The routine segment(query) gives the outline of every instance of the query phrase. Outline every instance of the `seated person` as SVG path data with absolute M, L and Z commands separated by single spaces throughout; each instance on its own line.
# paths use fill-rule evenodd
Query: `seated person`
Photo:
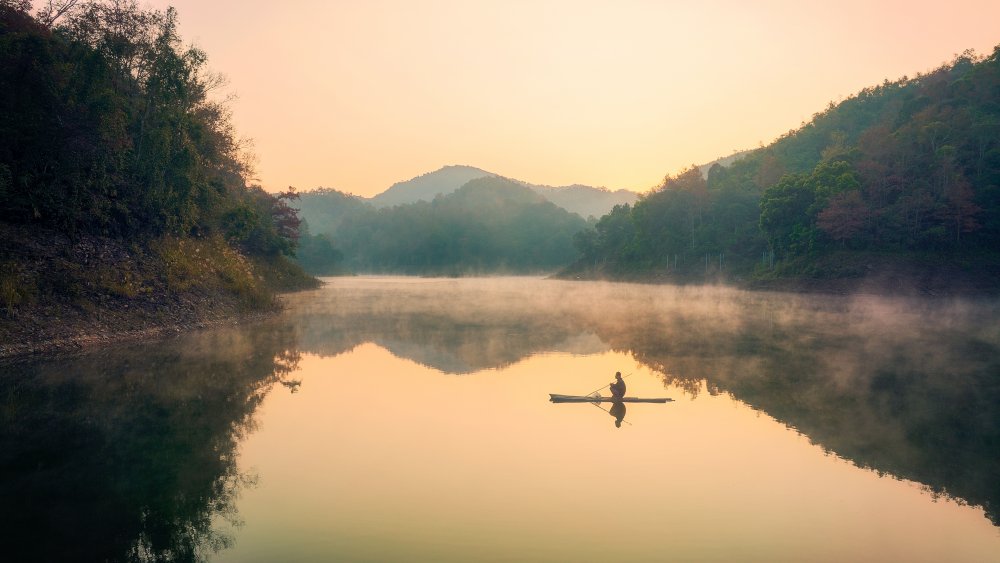
M 610 384 L 609 388 L 612 394 L 612 397 L 616 399 L 620 399 L 624 397 L 626 390 L 626 386 L 624 382 L 620 372 L 616 372 L 615 376 L 616 380 Z

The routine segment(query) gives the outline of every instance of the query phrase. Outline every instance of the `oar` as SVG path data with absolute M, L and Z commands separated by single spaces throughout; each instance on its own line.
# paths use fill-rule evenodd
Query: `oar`
M 611 385 L 611 383 L 609 383 L 587 394 L 587 396 L 591 395 L 600 391 Z M 635 372 L 630 372 L 630 373 L 622 377 L 623 380 L 633 374 Z

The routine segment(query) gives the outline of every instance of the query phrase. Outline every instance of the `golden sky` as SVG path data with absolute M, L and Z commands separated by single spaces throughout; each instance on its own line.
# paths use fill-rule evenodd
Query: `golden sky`
M 229 91 L 239 96 L 233 107 L 238 132 L 254 140 L 260 182 L 268 189 L 331 187 L 364 196 L 376 195 L 393 183 L 451 164 L 467 164 L 529 182 L 553 185 L 576 183 L 644 191 L 668 174 L 770 141 L 811 118 L 814 113 L 866 86 L 932 69 L 968 48 L 989 54 L 1000 41 L 999 1 L 765 1 L 411 0 L 303 1 L 243 0 L 140 0 L 145 7 L 177 7 L 182 36 L 207 51 L 211 68 L 229 77 Z

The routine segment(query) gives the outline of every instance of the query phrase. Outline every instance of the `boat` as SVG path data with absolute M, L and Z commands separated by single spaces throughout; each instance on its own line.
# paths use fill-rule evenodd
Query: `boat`
M 579 396 L 556 394 L 550 394 L 550 401 L 556 403 L 581 403 L 588 402 L 592 403 L 607 402 L 636 403 L 664 403 L 674 401 L 670 398 L 649 398 L 627 397 L 618 398 L 610 397 L 604 397 L 599 395 L 593 396 Z

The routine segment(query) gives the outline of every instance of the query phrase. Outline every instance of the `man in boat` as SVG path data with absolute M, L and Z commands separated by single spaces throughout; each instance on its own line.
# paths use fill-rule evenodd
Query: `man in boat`
M 620 399 L 624 397 L 626 392 L 626 386 L 623 380 L 622 376 L 620 372 L 616 372 L 615 377 L 615 381 L 610 384 L 609 389 L 611 392 L 613 399 Z

